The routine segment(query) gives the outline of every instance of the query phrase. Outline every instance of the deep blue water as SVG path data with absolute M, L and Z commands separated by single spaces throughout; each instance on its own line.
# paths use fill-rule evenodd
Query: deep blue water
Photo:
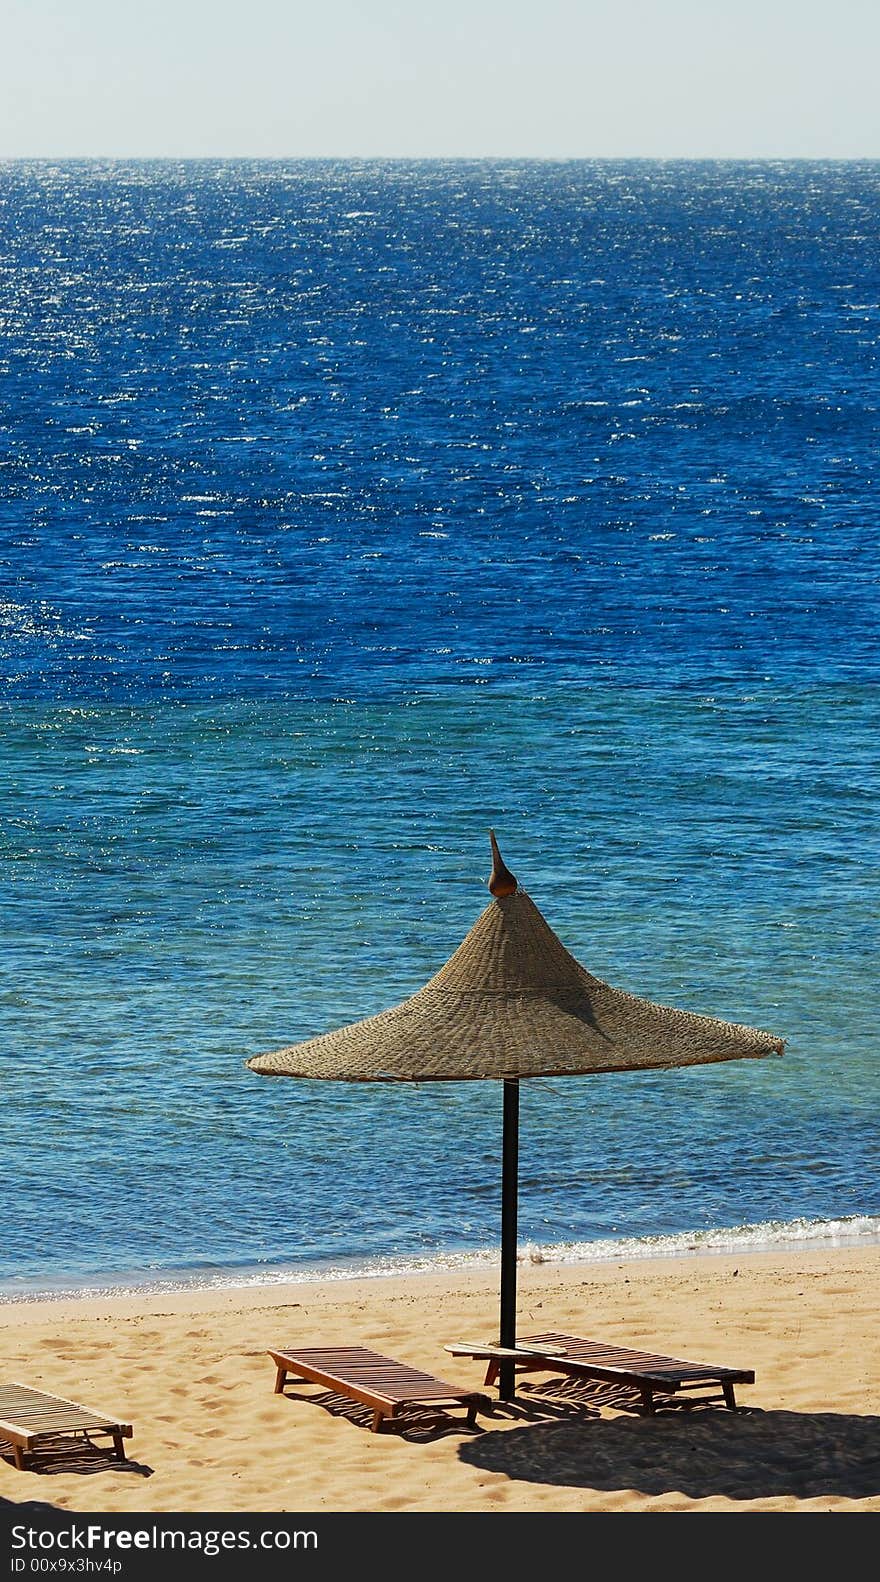
M 510 865 L 570 949 L 597 975 L 648 997 L 768 1028 L 789 1040 L 784 1061 L 527 1085 L 523 1097 L 521 1239 L 542 1246 L 678 1236 L 774 1222 L 767 1236 L 808 1235 L 829 1222 L 874 1235 L 880 1204 L 877 1176 L 878 386 L 880 164 L 451 163 L 23 164 L 0 166 L 0 904 L 3 920 L 0 1153 L 13 1207 L 0 1234 L 0 1286 L 74 1284 L 143 1273 L 440 1257 L 496 1245 L 501 1096 L 493 1083 L 369 1089 L 260 1080 L 242 1069 L 246 1056 L 382 1008 L 418 988 L 446 959 L 485 903 L 490 823 Z

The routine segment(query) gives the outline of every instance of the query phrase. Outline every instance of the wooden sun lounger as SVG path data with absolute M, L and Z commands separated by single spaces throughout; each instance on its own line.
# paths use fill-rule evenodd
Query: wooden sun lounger
M 110 1435 L 118 1459 L 126 1460 L 122 1439 L 132 1436 L 132 1426 L 108 1415 L 104 1415 L 66 1399 L 16 1382 L 0 1383 L 0 1454 L 3 1440 L 9 1444 L 17 1469 L 24 1469 L 24 1457 L 44 1440 L 70 1435 L 81 1435 L 90 1440 L 94 1434 Z
M 467 1406 L 467 1425 L 474 1427 L 478 1408 L 489 1406 L 486 1397 L 477 1392 L 457 1388 L 431 1375 L 360 1346 L 289 1348 L 269 1353 L 276 1365 L 275 1393 L 283 1393 L 288 1375 L 327 1388 L 373 1409 L 372 1431 L 379 1431 L 384 1419 L 398 1417 L 408 1406 L 458 1404 Z
M 487 1361 L 486 1386 L 495 1383 L 503 1361 L 514 1361 L 516 1373 L 544 1371 L 564 1374 L 572 1377 L 627 1384 L 638 1388 L 646 1414 L 654 1414 L 654 1393 L 668 1394 L 719 1385 L 726 1407 L 736 1411 L 735 1383 L 754 1383 L 754 1371 L 694 1363 L 670 1357 L 587 1340 L 555 1332 L 523 1337 L 514 1348 L 464 1343 L 451 1344 L 445 1348 L 454 1356 L 467 1356 Z

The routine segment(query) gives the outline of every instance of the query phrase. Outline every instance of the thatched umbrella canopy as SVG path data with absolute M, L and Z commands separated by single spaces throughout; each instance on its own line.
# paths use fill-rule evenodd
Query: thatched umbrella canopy
M 488 883 L 493 898 L 450 959 L 421 990 L 403 1002 L 372 1017 L 248 1060 L 248 1068 L 262 1075 L 359 1082 L 497 1079 L 504 1082 L 501 1345 L 515 1345 L 516 1229 L 519 1078 L 677 1067 L 782 1054 L 785 1040 L 764 1031 L 661 1005 L 614 988 L 589 973 L 568 951 L 502 861 L 492 832 L 493 871 Z M 503 1395 L 512 1391 L 512 1370 L 501 1381 Z

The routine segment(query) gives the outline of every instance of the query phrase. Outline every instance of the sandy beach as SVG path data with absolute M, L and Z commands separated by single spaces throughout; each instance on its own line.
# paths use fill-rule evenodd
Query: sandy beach
M 480 1416 L 481 1433 L 464 1431 L 458 1422 L 415 1419 L 406 1427 L 373 1435 L 366 1410 L 349 1405 L 275 1396 L 269 1346 L 360 1342 L 473 1389 L 483 1383 L 480 1363 L 448 1357 L 443 1342 L 493 1338 L 497 1311 L 496 1278 L 483 1270 L 418 1276 L 17 1303 L 0 1306 L 1 1375 L 111 1411 L 134 1424 L 127 1465 L 91 1449 L 42 1454 L 33 1470 L 18 1472 L 9 1458 L 0 1460 L 0 1503 L 35 1501 L 79 1512 L 590 1511 L 880 1511 L 880 1385 L 873 1362 L 880 1291 L 880 1246 L 599 1265 L 524 1265 L 520 1278 L 520 1331 L 551 1328 L 756 1371 L 755 1384 L 739 1387 L 737 1414 L 714 1405 L 660 1410 L 648 1419 L 627 1402 L 603 1400 L 602 1389 L 523 1380 L 517 1403 Z

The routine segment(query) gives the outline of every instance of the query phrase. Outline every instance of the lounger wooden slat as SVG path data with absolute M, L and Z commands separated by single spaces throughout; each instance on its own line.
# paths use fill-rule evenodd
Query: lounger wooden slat
M 474 1426 L 478 1408 L 488 1404 L 482 1394 L 454 1386 L 429 1374 L 363 1347 L 331 1347 L 288 1348 L 268 1351 L 276 1366 L 275 1393 L 283 1393 L 288 1377 L 316 1384 L 373 1409 L 372 1429 L 377 1432 L 385 1419 L 399 1417 L 409 1406 L 461 1404 L 467 1408 L 466 1425 Z
M 132 1436 L 132 1427 L 110 1414 L 103 1414 L 62 1397 L 15 1382 L 0 1384 L 0 1439 L 9 1445 L 17 1467 L 23 1470 L 25 1454 L 34 1450 L 41 1441 L 68 1435 L 82 1435 L 89 1438 L 94 1434 L 109 1435 L 119 1460 L 126 1460 L 122 1440 Z
M 664 1355 L 587 1340 L 556 1332 L 522 1337 L 515 1348 L 457 1343 L 446 1348 L 454 1355 L 465 1355 L 487 1361 L 486 1386 L 495 1383 L 503 1361 L 514 1361 L 517 1373 L 543 1371 L 559 1373 L 573 1377 L 632 1385 L 639 1390 L 645 1410 L 653 1414 L 655 1392 L 668 1394 L 715 1385 L 719 1387 L 726 1405 L 732 1410 L 736 1409 L 734 1384 L 755 1382 L 754 1371 L 686 1361 Z

